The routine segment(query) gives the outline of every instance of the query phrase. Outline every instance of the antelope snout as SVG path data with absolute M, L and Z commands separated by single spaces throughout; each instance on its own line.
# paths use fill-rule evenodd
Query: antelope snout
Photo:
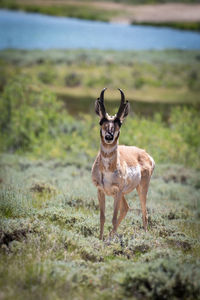
M 105 135 L 105 139 L 107 142 L 111 142 L 113 140 L 114 136 L 112 133 L 108 133 Z

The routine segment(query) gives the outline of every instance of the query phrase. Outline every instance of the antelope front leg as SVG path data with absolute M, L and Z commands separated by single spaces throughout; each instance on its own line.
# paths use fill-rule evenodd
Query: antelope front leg
M 116 233 L 118 225 L 119 225 L 118 222 L 118 218 L 117 220 L 118 214 L 118 212 L 120 207 L 120 203 L 122 200 L 122 195 L 121 192 L 117 193 L 114 197 L 114 209 L 112 222 L 113 226 L 112 232 L 111 230 L 110 235 L 111 236 Z
M 105 218 L 105 195 L 103 191 L 99 189 L 98 190 L 98 198 L 100 210 L 100 238 L 102 241 L 104 228 Z

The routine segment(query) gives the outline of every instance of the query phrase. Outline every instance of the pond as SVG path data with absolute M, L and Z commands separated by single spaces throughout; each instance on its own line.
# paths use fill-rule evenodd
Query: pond
M 0 10 L 0 49 L 12 48 L 25 49 L 48 49 L 52 48 L 61 49 L 75 49 L 79 48 L 88 49 L 111 49 L 115 50 L 166 49 L 200 49 L 200 33 L 188 31 L 184 31 L 168 28 L 160 28 L 151 26 L 129 25 L 115 24 L 93 21 L 82 20 L 70 18 L 49 16 L 33 13 L 28 13 L 17 11 Z

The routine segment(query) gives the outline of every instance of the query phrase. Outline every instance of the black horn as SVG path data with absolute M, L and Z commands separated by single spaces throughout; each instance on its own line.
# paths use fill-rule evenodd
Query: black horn
M 105 117 L 106 113 L 106 112 L 104 104 L 104 93 L 107 88 L 104 88 L 101 92 L 100 96 L 96 101 L 95 106 L 95 110 L 98 115 L 100 115 L 101 113 L 102 117 Z
M 107 88 L 104 88 L 101 92 L 99 100 L 101 102 L 104 104 L 104 93 Z
M 116 118 L 120 120 L 122 122 L 123 119 L 128 115 L 130 107 L 129 102 L 125 100 L 125 96 L 122 90 L 121 89 L 117 89 L 120 91 L 121 95 L 121 101 L 119 109 L 117 113 Z
M 121 89 L 117 89 L 120 91 L 121 95 L 121 103 L 125 103 L 125 96 L 122 90 Z

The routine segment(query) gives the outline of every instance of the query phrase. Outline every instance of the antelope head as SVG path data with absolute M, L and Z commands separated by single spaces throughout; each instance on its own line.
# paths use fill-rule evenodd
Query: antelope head
M 125 118 L 128 114 L 130 109 L 130 105 L 128 101 L 125 100 L 125 97 L 123 92 L 120 88 L 119 90 L 121 94 L 121 101 L 120 106 L 118 112 L 114 116 L 110 116 L 106 111 L 104 104 L 104 93 L 106 89 L 105 87 L 101 92 L 100 97 L 96 100 L 95 105 L 95 110 L 96 114 L 100 117 L 100 121 L 99 123 L 101 127 L 100 132 L 101 138 L 103 143 L 108 144 L 113 144 L 117 142 L 120 132 L 120 128 Z

